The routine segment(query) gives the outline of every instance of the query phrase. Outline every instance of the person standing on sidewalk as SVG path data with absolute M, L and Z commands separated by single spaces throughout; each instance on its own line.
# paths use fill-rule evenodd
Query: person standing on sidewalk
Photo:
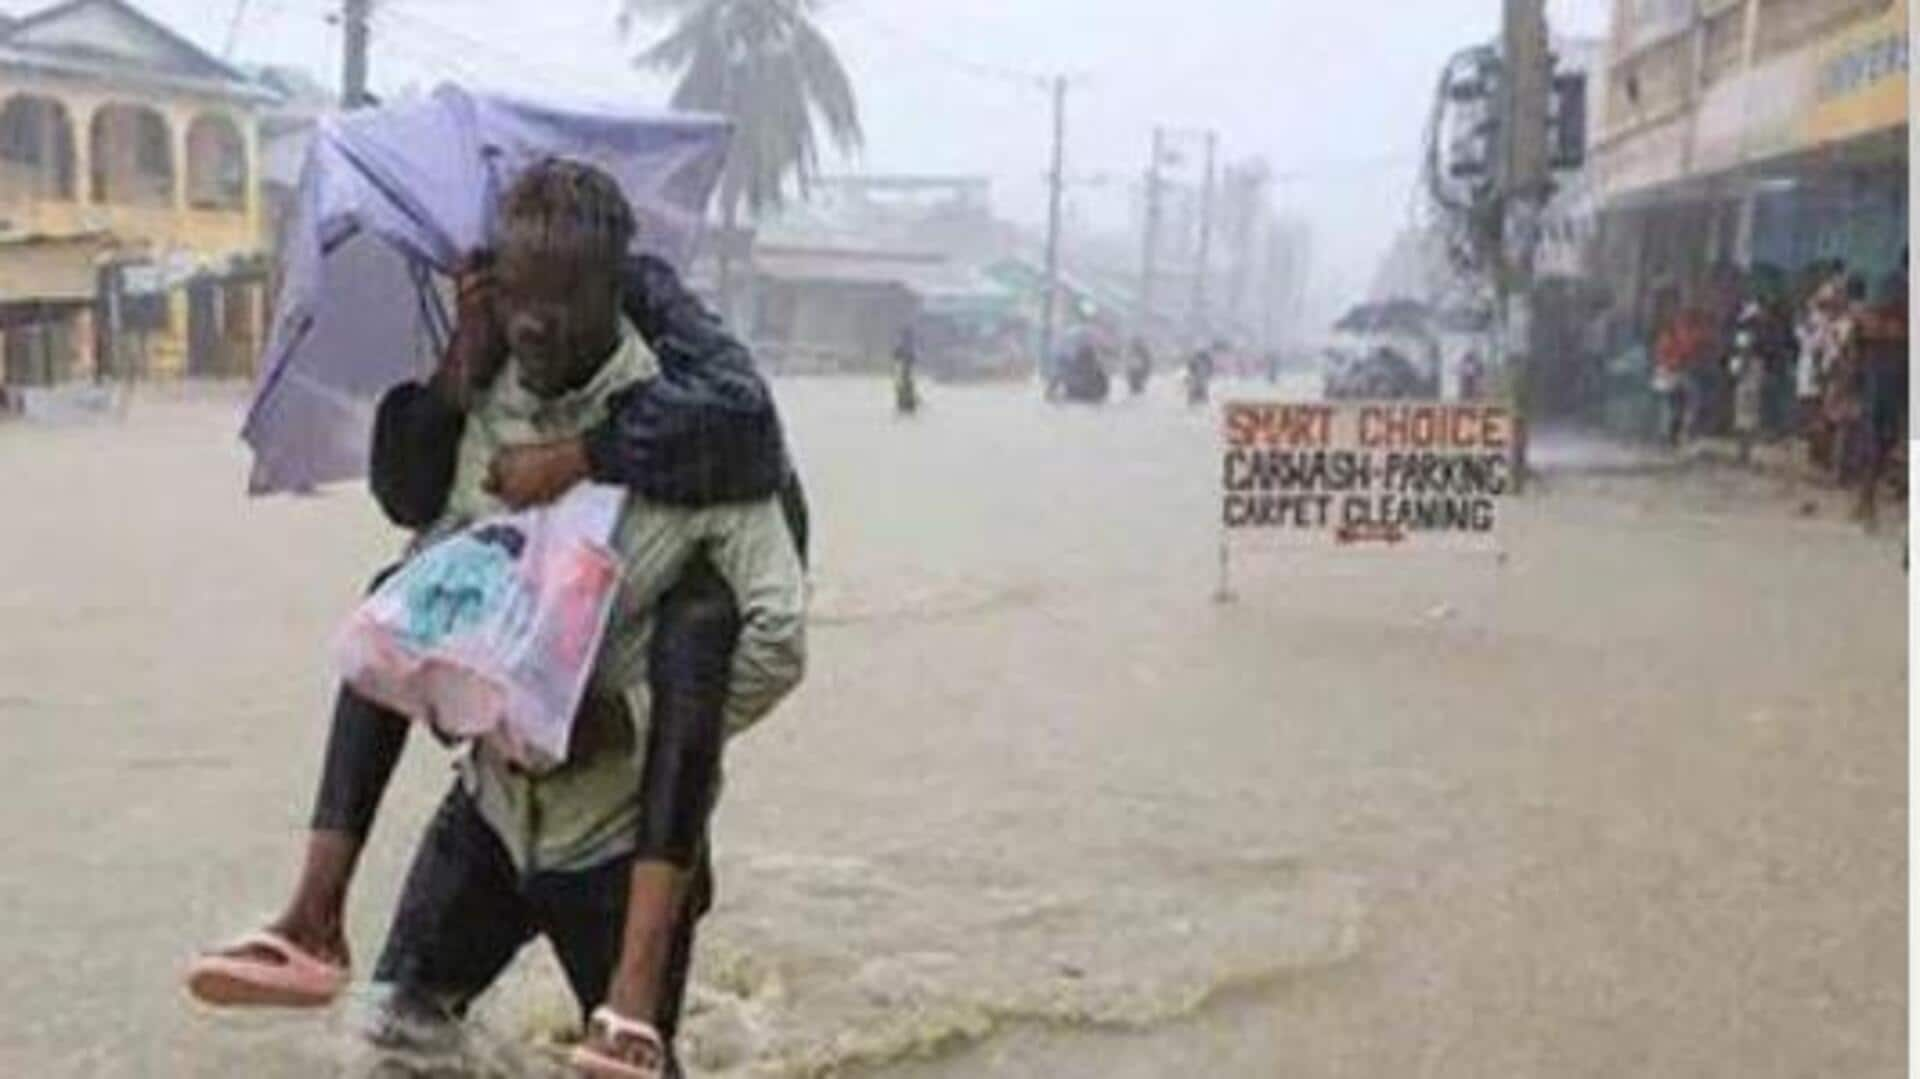
M 1808 464 L 1812 469 L 1831 469 L 1832 442 L 1831 432 L 1825 418 L 1823 401 L 1837 285 L 1832 284 L 1830 264 L 1820 260 L 1809 267 L 1796 328 L 1799 350 L 1797 359 L 1795 384 L 1798 428 L 1807 445 Z
M 1757 301 L 1750 301 L 1742 310 L 1736 324 L 1733 349 L 1727 366 L 1734 381 L 1733 428 L 1737 442 L 1739 463 L 1745 465 L 1750 461 L 1753 443 L 1761 433 L 1769 366 L 1761 348 L 1762 338 L 1767 329 L 1765 312 Z
M 1891 464 L 1906 436 L 1908 412 L 1909 324 L 1908 282 L 1903 260 L 1902 268 L 1882 282 L 1876 301 L 1862 319 L 1860 347 L 1866 406 L 1866 453 L 1860 481 L 1861 489 L 1855 515 L 1871 531 L 1877 524 L 1877 501 Z
M 1864 374 L 1860 344 L 1860 326 L 1865 313 L 1865 284 L 1858 276 L 1852 276 L 1839 288 L 1829 288 L 1827 310 L 1829 319 L 1824 345 L 1823 415 L 1832 433 L 1831 476 L 1842 488 L 1854 480 L 1864 468 L 1866 448 Z
M 1683 305 L 1671 316 L 1656 342 L 1654 388 L 1667 402 L 1665 432 L 1667 444 L 1676 449 L 1682 445 L 1686 437 L 1698 429 L 1702 404 L 1700 389 L 1695 374 L 1708 343 L 1705 314 L 1691 305 Z

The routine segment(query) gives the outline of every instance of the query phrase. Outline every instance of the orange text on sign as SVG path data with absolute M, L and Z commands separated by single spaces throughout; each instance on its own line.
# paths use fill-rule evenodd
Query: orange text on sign
M 1227 444 L 1232 447 L 1324 448 L 1331 445 L 1333 410 L 1330 406 L 1297 404 L 1236 404 L 1229 406 L 1225 418 Z
M 1462 449 L 1506 450 L 1511 444 L 1512 420 L 1509 409 L 1498 407 L 1460 406 L 1379 405 L 1363 407 L 1360 413 L 1358 434 L 1360 446 L 1367 449 L 1418 449 L 1429 450 Z

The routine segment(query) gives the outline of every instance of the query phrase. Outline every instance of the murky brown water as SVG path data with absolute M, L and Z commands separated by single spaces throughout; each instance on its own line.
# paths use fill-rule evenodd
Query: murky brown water
M 818 523 L 814 667 L 802 695 L 734 750 L 719 828 L 721 902 L 704 939 L 687 1047 L 705 1074 L 952 1076 L 1860 1076 L 1904 1073 L 1906 634 L 1898 552 L 1821 516 L 1800 520 L 1770 483 L 1659 479 L 1562 480 L 1514 510 L 1511 559 L 1258 557 L 1236 567 L 1240 603 L 1214 607 L 1211 422 L 1176 405 L 1172 384 L 1098 412 L 1048 409 L 1023 389 L 932 389 L 924 416 L 895 422 L 883 383 L 815 381 L 782 386 Z M 222 1019 L 190 1010 L 174 983 L 183 957 L 270 912 L 289 881 L 324 730 L 324 642 L 365 579 L 399 544 L 361 493 L 247 503 L 235 401 L 141 401 L 124 427 L 0 428 L 0 707 L 7 761 L 0 1074 L 40 1076 L 298 1076 L 369 1073 L 340 1020 Z M 371 964 L 410 844 L 449 777 L 439 749 L 417 741 L 385 811 L 352 916 L 356 956 Z M 543 1074 L 542 1036 L 566 1027 L 571 1007 L 545 949 L 534 948 L 486 1006 L 479 1058 L 500 1074 Z

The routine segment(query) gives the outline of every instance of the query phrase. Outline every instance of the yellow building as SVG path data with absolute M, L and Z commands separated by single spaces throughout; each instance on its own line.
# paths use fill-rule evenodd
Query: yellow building
M 122 0 L 70 0 L 0 26 L 0 334 L 6 339 L 0 383 L 27 384 L 111 375 L 238 374 L 250 370 L 264 323 L 263 227 L 259 175 L 259 115 L 277 99 L 274 93 Z
M 1602 255 L 1610 280 L 1626 281 L 1644 319 L 1654 296 L 1673 298 L 1721 267 L 1771 264 L 1791 275 L 1817 259 L 1839 259 L 1870 282 L 1896 268 L 1907 231 L 1909 0 L 1616 0 L 1607 60 L 1606 90 L 1591 166 L 1607 218 Z

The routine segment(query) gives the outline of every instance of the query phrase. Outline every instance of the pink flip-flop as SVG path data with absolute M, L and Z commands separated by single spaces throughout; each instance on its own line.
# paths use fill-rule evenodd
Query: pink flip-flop
M 592 1079 L 662 1079 L 666 1057 L 666 1047 L 659 1033 L 652 1025 L 630 1019 L 602 1006 L 594 1011 L 590 1022 L 604 1031 L 607 1043 L 624 1056 L 639 1048 L 649 1049 L 656 1062 L 652 1067 L 643 1067 L 621 1058 L 609 1055 L 584 1044 L 574 1049 L 568 1061 L 577 1072 Z
M 320 959 L 270 930 L 251 933 L 223 950 L 229 952 L 251 947 L 271 952 L 275 959 L 244 957 L 221 954 L 202 955 L 189 965 L 186 981 L 188 992 L 202 1003 L 223 1007 L 321 1008 L 333 1003 L 348 983 L 350 973 L 343 967 Z

